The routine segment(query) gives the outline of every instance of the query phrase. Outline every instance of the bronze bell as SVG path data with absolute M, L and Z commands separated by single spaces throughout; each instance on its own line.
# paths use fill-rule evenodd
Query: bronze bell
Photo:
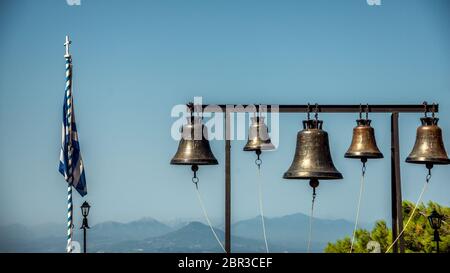
M 171 161 L 170 164 L 177 165 L 217 165 L 218 163 L 211 150 L 206 134 L 205 126 L 203 125 L 200 117 L 192 116 L 188 118 L 188 123 L 183 126 L 181 130 L 182 137 L 181 138 L 178 149 Z
M 357 126 L 353 130 L 353 135 L 351 144 L 349 148 L 345 154 L 345 158 L 356 158 L 361 159 L 364 163 L 368 159 L 383 158 L 383 155 L 378 148 L 375 139 L 374 128 L 370 126 L 372 120 L 368 119 L 357 119 Z
M 437 124 L 439 119 L 434 117 L 421 117 L 421 126 L 417 127 L 416 139 L 415 144 L 412 151 L 408 157 L 407 156 L 406 162 L 411 163 L 422 164 L 426 164 L 429 169 L 435 164 L 441 165 L 444 164 L 450 164 L 450 161 L 447 155 L 444 145 L 442 136 L 442 132 L 441 128 Z
M 247 144 L 243 148 L 244 151 L 254 151 L 258 152 L 266 150 L 272 150 L 276 148 L 271 142 L 268 132 L 268 128 L 264 122 L 264 117 L 257 116 L 251 118 L 251 124 L 249 130 L 248 140 Z
M 343 177 L 341 173 L 336 169 L 332 161 L 329 147 L 328 134 L 322 128 L 323 121 L 315 119 L 316 120 L 303 120 L 303 127 L 304 129 L 297 134 L 297 144 L 294 159 L 289 169 L 284 174 L 283 178 L 288 179 L 307 179 L 311 180 L 311 185 L 314 189 L 318 184 L 318 179 L 342 179 Z

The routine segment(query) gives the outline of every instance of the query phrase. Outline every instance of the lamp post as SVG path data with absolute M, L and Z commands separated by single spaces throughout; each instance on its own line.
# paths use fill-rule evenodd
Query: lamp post
M 428 218 L 430 225 L 434 230 L 434 236 L 433 241 L 437 242 L 436 243 L 436 252 L 439 253 L 439 244 L 440 240 L 441 242 L 438 229 L 439 230 L 441 226 L 443 216 L 436 212 L 436 210 L 432 210 L 434 211 L 428 217 Z
M 87 250 L 86 237 L 86 230 L 90 228 L 88 224 L 88 220 L 87 217 L 89 213 L 90 207 L 90 206 L 86 201 L 82 204 L 81 208 L 83 219 L 82 225 L 80 229 L 83 229 L 83 247 L 84 253 L 87 253 L 86 248 Z

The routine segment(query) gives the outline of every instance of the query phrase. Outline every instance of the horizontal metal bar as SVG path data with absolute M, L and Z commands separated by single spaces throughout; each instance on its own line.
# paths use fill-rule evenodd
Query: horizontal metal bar
M 369 105 L 369 112 L 376 113 L 392 113 L 396 112 L 401 113 L 423 113 L 425 109 L 424 104 L 406 105 Z M 248 112 L 253 112 L 251 106 L 255 105 L 229 104 L 227 105 L 222 104 L 218 105 L 211 104 L 209 105 L 202 105 L 203 112 L 218 112 L 218 109 L 213 106 L 219 107 L 224 113 L 228 105 L 228 110 L 231 112 L 239 112 L 243 113 Z M 359 113 L 361 105 L 322 105 L 318 104 L 318 112 L 323 113 Z M 304 113 L 308 112 L 308 105 L 283 105 L 267 105 L 265 109 L 261 107 L 261 111 L 265 111 L 270 112 L 277 107 L 280 113 Z M 439 104 L 431 105 L 433 104 L 427 104 L 427 112 L 432 112 L 434 106 L 434 112 L 439 112 Z M 309 110 L 314 113 L 315 105 L 311 103 Z M 362 105 L 363 112 L 365 111 L 366 105 Z

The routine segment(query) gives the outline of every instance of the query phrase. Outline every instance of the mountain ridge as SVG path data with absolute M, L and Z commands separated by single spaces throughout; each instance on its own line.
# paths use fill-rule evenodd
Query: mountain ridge
M 199 221 L 182 222 L 178 221 L 176 227 L 151 217 L 144 217 L 139 219 L 124 223 L 115 221 L 106 221 L 93 225 L 88 232 L 88 250 L 96 252 L 222 252 L 211 231 L 210 227 Z M 19 224 L 0 226 L 0 251 L 5 252 L 63 252 L 65 247 L 65 225 L 58 225 L 42 224 L 38 226 L 27 227 Z M 301 252 L 306 250 L 306 236 L 309 225 L 309 216 L 299 213 L 276 217 L 265 217 L 269 248 L 275 252 Z M 262 232 L 260 215 L 249 219 L 238 221 L 232 225 L 232 246 L 233 252 L 265 252 Z M 320 253 L 328 242 L 337 240 L 345 236 L 350 236 L 354 223 L 341 219 L 334 220 L 318 218 L 314 218 L 312 250 Z M 74 228 L 74 240 L 82 243 L 82 231 Z M 222 242 L 224 237 L 223 230 L 219 227 L 213 227 Z

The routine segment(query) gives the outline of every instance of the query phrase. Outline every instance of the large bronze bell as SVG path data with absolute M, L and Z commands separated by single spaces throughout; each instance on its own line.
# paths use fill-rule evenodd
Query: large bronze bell
M 218 163 L 211 150 L 206 134 L 205 126 L 201 123 L 201 118 L 192 116 L 188 118 L 188 123 L 183 126 L 181 130 L 182 135 L 177 152 L 172 159 L 170 164 L 177 165 L 217 165 Z
M 417 127 L 416 139 L 415 144 L 412 151 L 409 155 L 406 160 L 408 163 L 425 164 L 429 169 L 436 164 L 440 165 L 445 164 L 450 164 L 450 161 L 447 155 L 444 145 L 442 136 L 442 132 L 441 128 L 437 124 L 439 119 L 434 117 L 422 117 L 421 120 L 421 126 Z
M 322 128 L 323 121 L 315 119 L 316 120 L 303 120 L 303 130 L 297 133 L 297 144 L 294 159 L 289 169 L 284 174 L 283 178 L 288 179 L 307 179 L 311 180 L 311 185 L 314 189 L 318 184 L 318 179 L 342 179 L 343 177 L 341 173 L 335 168 L 331 157 L 328 138 L 328 134 Z
M 268 129 L 264 121 L 264 117 L 257 116 L 251 118 L 251 124 L 249 129 L 248 140 L 247 144 L 243 148 L 244 151 L 253 151 L 258 152 L 266 150 L 272 150 L 276 147 L 272 144 L 268 133 Z
M 378 148 L 375 139 L 374 128 L 370 126 L 372 120 L 368 119 L 357 119 L 357 126 L 353 130 L 353 135 L 351 144 L 345 155 L 346 158 L 357 158 L 364 162 L 368 159 L 383 158 L 383 155 Z

